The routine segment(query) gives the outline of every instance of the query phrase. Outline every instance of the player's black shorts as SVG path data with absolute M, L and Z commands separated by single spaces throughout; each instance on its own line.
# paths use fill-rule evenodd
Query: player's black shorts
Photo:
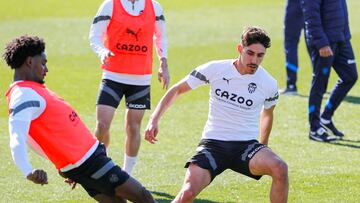
M 123 96 L 125 95 L 126 108 L 130 109 L 139 109 L 141 110 L 146 109 L 150 109 L 150 85 L 141 86 L 125 84 L 106 79 L 103 79 L 101 83 L 99 92 L 97 100 L 97 104 L 112 106 L 112 107 L 117 108 Z
M 99 145 L 93 154 L 82 164 L 76 168 L 63 173 L 66 177 L 71 179 L 77 183 L 81 184 L 88 194 L 92 197 L 96 196 L 98 194 L 104 194 L 110 196 L 114 196 L 116 187 L 123 184 L 128 180 L 129 176 L 125 171 L 122 171 L 120 167 L 114 164 L 110 157 L 106 157 L 106 150 L 104 144 L 99 144 Z
M 249 162 L 254 155 L 263 148 L 267 145 L 260 144 L 257 140 L 241 141 L 223 141 L 208 139 L 204 139 L 200 141 L 200 142 L 196 150 L 198 152 L 186 163 L 185 168 L 189 167 L 190 163 L 193 163 L 204 169 L 209 170 L 211 175 L 211 181 L 218 175 L 222 173 L 225 169 L 230 169 L 237 172 L 252 178 L 258 180 L 263 176 L 259 176 L 251 174 L 249 167 Z

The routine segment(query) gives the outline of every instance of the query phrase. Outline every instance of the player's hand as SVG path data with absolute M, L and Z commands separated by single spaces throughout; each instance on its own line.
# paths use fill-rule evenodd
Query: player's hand
M 145 140 L 146 140 L 152 144 L 153 144 L 157 141 L 156 137 L 158 133 L 158 127 L 157 122 L 153 121 L 151 118 L 145 130 Z
M 169 72 L 168 70 L 167 59 L 165 58 L 161 58 L 160 61 L 160 66 L 158 72 L 158 77 L 159 83 L 160 81 L 163 85 L 163 89 L 168 89 L 169 84 L 170 80 Z
M 27 175 L 27 179 L 35 183 L 36 184 L 42 184 L 40 185 L 48 184 L 47 174 L 44 170 L 38 169 L 34 169 L 31 173 Z
M 58 171 L 58 172 L 61 177 L 65 178 L 64 182 L 68 184 L 70 187 L 71 185 L 71 189 L 74 189 L 75 188 L 77 183 L 71 179 L 66 177 L 64 173 L 59 170 Z
M 327 46 L 323 47 L 319 49 L 319 53 L 321 57 L 328 57 L 333 56 L 333 54 L 332 50 L 330 46 Z
M 105 64 L 107 58 L 114 56 L 115 56 L 115 54 L 108 50 L 104 50 L 106 51 L 101 52 L 100 56 L 101 64 Z
M 72 190 L 75 189 L 75 188 L 77 184 L 76 182 L 71 179 L 67 178 L 63 181 L 66 183 L 70 186 Z

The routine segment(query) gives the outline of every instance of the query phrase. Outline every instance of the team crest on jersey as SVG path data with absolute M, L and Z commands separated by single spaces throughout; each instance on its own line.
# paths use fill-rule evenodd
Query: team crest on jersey
M 254 83 L 249 83 L 248 88 L 248 90 L 250 94 L 254 93 L 257 87 L 258 86 Z

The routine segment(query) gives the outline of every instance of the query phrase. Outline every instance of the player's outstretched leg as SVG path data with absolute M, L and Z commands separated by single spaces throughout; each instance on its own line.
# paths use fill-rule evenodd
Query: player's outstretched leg
M 141 126 L 141 122 L 145 112 L 145 110 L 128 109 L 126 110 L 125 119 L 125 123 L 126 133 L 127 135 L 125 141 L 125 151 L 123 169 L 125 171 L 129 174 L 131 175 L 134 167 L 136 163 L 137 157 L 140 147 L 141 141 L 140 130 Z
M 111 123 L 116 109 L 115 108 L 111 106 L 101 105 L 97 105 L 96 109 L 97 119 L 95 134 L 95 135 L 101 143 L 102 142 L 108 149 L 110 140 L 110 136 L 109 132 Z
M 99 194 L 93 197 L 97 202 L 104 203 L 126 203 L 127 201 L 122 198 L 109 196 L 104 194 Z
M 287 202 L 289 182 L 288 177 L 288 169 L 287 164 L 270 149 L 268 148 L 264 148 L 254 155 L 254 156 L 250 161 L 249 166 L 251 173 L 255 175 L 268 175 L 272 177 L 272 184 L 270 194 L 270 199 L 272 203 L 283 203 Z
M 201 168 L 195 164 L 191 163 L 187 170 L 185 177 L 185 179 L 181 190 L 172 202 L 173 203 L 192 203 L 195 198 L 206 186 L 210 184 L 211 180 L 211 176 L 209 171 L 205 169 Z
M 151 193 L 136 180 L 134 178 L 130 177 L 129 178 L 124 184 L 123 184 L 115 188 L 115 195 L 118 197 L 124 198 L 131 201 L 131 202 L 142 203 L 154 203 L 156 202 L 153 198 Z

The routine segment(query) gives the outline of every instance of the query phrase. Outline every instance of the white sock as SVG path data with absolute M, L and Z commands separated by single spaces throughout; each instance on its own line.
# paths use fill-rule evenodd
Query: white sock
M 126 154 L 124 154 L 123 170 L 127 172 L 130 176 L 132 173 L 132 172 L 137 160 L 137 156 L 133 157 L 129 156 Z
M 320 117 L 320 121 L 325 124 L 329 124 L 331 121 L 332 120 L 327 120 Z

